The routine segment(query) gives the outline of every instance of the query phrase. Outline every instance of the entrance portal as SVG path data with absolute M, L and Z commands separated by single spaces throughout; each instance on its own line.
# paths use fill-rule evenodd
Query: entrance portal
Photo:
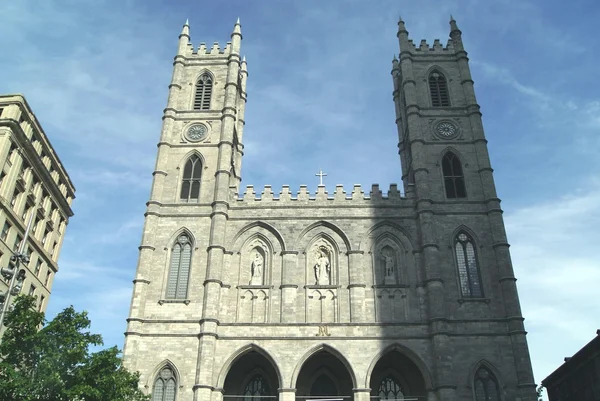
M 353 384 L 352 378 L 345 365 L 335 356 L 324 349 L 311 356 L 303 365 L 299 373 L 296 384 L 296 398 L 298 401 L 311 400 L 352 400 L 353 394 L 352 392 Z
M 224 401 L 277 401 L 277 391 L 280 386 L 277 373 L 270 361 L 266 359 L 263 355 L 255 351 L 251 351 L 241 356 L 238 360 L 234 362 L 225 380 L 223 397 Z
M 409 358 L 397 350 L 392 350 L 382 356 L 375 366 L 371 375 L 370 384 L 372 401 L 389 400 L 426 400 L 427 396 L 425 381 L 417 365 Z

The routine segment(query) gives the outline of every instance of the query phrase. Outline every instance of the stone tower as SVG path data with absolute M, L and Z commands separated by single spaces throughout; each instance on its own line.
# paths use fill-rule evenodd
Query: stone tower
M 143 234 L 124 349 L 126 367 L 141 372 L 141 383 L 156 401 L 262 400 L 353 399 L 406 399 L 426 401 L 536 400 L 534 383 L 516 287 L 500 207 L 494 185 L 481 118 L 459 29 L 452 19 L 449 44 L 413 45 L 401 20 L 399 24 L 400 58 L 393 61 L 392 72 L 404 191 L 391 184 L 385 194 L 375 183 L 366 195 L 358 184 L 347 194 L 340 185 L 330 195 L 322 184 L 313 194 L 303 185 L 294 195 L 287 185 L 275 192 L 268 185 L 258 194 L 250 184 L 239 196 L 247 70 L 240 57 L 241 28 L 238 20 L 225 49 L 191 46 L 187 22 L 180 36 Z

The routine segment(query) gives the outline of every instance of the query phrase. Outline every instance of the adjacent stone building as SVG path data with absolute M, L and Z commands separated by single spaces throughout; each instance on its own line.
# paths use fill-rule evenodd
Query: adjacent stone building
M 410 40 L 403 21 L 399 22 L 400 57 L 392 62 L 393 99 L 396 111 L 403 186 L 343 189 L 340 185 L 329 193 L 323 185 L 313 194 L 304 186 L 293 192 L 288 186 L 240 189 L 246 95 L 247 64 L 240 56 L 241 28 L 238 20 L 226 47 L 191 46 L 188 23 L 183 27 L 176 56 L 143 233 L 124 350 L 126 367 L 141 373 L 141 383 L 155 401 L 341 399 L 366 401 L 371 398 L 440 401 L 536 401 L 534 380 L 500 204 L 494 184 L 483 127 L 460 31 L 452 20 L 448 44 L 422 42 L 417 46 Z
M 563 364 L 542 381 L 542 385 L 547 389 L 548 396 L 550 401 L 596 401 L 600 400 L 600 330 L 596 330 L 597 336 L 571 357 L 566 358 Z
M 71 204 L 74 198 L 75 189 L 64 167 L 31 109 L 22 95 L 0 95 L 0 228 L 0 268 L 9 266 L 11 256 L 17 252 L 23 240 L 27 225 L 31 219 L 31 228 L 23 253 L 29 256 L 29 262 L 20 265 L 26 269 L 25 279 L 21 285 L 21 293 L 32 295 L 38 297 L 38 309 L 45 312 L 54 276 L 58 270 L 58 259 L 69 218 L 73 215 Z M 6 293 L 10 280 L 0 274 L 0 292 Z

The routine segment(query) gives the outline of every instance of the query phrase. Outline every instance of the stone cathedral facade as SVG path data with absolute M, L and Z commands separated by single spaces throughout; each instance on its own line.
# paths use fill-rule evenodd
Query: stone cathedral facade
M 500 204 L 496 191 L 484 131 L 460 31 L 452 20 L 448 44 L 422 42 L 417 47 L 409 38 L 403 21 L 399 22 L 400 57 L 392 62 L 392 78 L 403 186 L 391 185 L 383 191 L 376 184 L 366 191 L 358 185 L 346 192 L 340 185 L 330 194 L 322 185 L 312 194 L 302 185 L 299 190 L 247 187 L 240 189 L 246 95 L 247 64 L 240 56 L 241 27 L 238 21 L 225 48 L 192 47 L 187 22 L 181 32 L 163 123 L 150 199 L 148 204 L 124 350 L 126 367 L 141 373 L 141 384 L 155 401 L 245 401 L 334 399 L 363 401 L 383 399 L 442 401 L 536 401 L 531 364 Z

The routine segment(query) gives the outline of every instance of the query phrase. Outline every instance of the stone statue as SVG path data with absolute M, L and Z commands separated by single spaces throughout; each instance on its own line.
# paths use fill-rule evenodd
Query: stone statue
M 394 259 L 390 252 L 388 252 L 382 255 L 384 275 L 384 284 L 395 284 L 395 275 L 394 271 L 395 267 Z
M 250 285 L 263 285 L 263 259 L 261 254 L 257 251 L 252 262 L 251 269 L 251 280 Z
M 314 266 L 315 275 L 316 281 L 316 285 L 330 285 L 330 270 L 331 272 L 330 262 L 327 254 L 323 249 L 318 249 L 316 255 L 316 262 Z

